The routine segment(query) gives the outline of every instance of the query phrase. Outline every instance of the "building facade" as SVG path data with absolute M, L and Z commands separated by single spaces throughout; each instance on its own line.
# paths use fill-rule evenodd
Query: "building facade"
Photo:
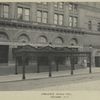
M 10 65 L 15 63 L 14 59 L 13 50 L 19 46 L 23 46 L 24 44 L 28 44 L 34 46 L 44 46 L 50 44 L 54 46 L 61 46 L 76 47 L 80 51 L 91 51 L 92 53 L 92 66 L 96 65 L 95 57 L 96 58 L 98 62 L 98 59 L 100 55 L 100 3 L 92 2 L 42 2 L 26 2 L 7 2 L 5 3 L 1 2 L 0 5 L 0 64 L 6 64 Z M 45 63 L 46 61 L 45 57 L 43 58 L 39 58 L 41 59 L 45 59 Z M 61 61 L 62 58 L 61 57 L 59 61 Z

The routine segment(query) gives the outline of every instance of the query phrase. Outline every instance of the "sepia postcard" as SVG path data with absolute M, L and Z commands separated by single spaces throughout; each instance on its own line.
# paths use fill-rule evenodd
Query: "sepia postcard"
M 82 100 L 87 99 L 94 100 L 100 100 L 99 92 L 100 88 L 99 83 L 100 85 L 100 2 L 96 1 L 39 1 L 24 1 L 0 1 L 0 98 L 4 100 L 12 99 L 19 100 L 23 99 L 24 100 L 34 100 L 32 99 L 39 100 L 41 99 L 46 100 L 78 100 L 76 99 Z

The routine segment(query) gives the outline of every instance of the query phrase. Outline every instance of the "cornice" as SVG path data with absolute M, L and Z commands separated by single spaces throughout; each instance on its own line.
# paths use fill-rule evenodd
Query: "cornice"
M 73 34 L 86 35 L 84 34 L 93 35 L 99 35 L 100 37 L 100 33 L 98 32 L 94 32 L 83 29 L 78 27 L 79 28 L 72 28 L 65 26 L 60 26 L 48 24 L 43 24 L 31 22 L 20 21 L 14 20 L 6 20 L 2 19 L 4 20 L 0 20 L 0 26 L 5 27 L 16 28 L 17 29 L 21 28 L 19 29 L 23 28 L 21 29 L 29 29 L 33 30 L 31 29 L 40 30 L 50 31 L 63 33 L 68 34 Z

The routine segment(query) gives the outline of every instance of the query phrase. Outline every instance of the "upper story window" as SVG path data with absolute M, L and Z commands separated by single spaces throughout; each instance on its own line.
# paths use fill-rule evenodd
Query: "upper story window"
M 77 12 L 78 8 L 78 5 L 73 3 L 69 3 L 69 11 L 72 11 Z
M 73 9 L 73 4 L 71 3 L 69 3 L 69 10 L 72 11 Z
M 59 3 L 59 8 L 62 9 L 63 9 L 64 5 L 64 3 L 62 2 Z
M 54 2 L 54 7 L 57 8 L 58 8 L 58 3 L 56 2 Z
M 63 14 L 54 14 L 54 24 L 59 25 L 63 25 Z
M 54 7 L 57 9 L 63 9 L 64 7 L 64 3 L 62 2 L 54 2 Z
M 43 12 L 42 21 L 43 23 L 47 23 L 48 13 L 47 12 Z
M 22 20 L 23 18 L 23 8 L 19 7 L 18 9 L 18 13 L 17 18 Z
M 37 11 L 37 22 L 42 23 L 47 23 L 48 19 L 48 12 L 43 11 L 45 12 L 41 11 Z
M 77 17 L 73 17 L 73 27 L 77 27 L 78 25 L 78 18 Z
M 71 15 L 69 18 L 69 26 L 72 27 L 73 25 L 73 17 Z
M 28 8 L 26 10 L 25 8 L 25 12 L 24 15 L 25 13 L 24 18 L 25 20 L 29 21 L 30 11 Z
M 92 28 L 92 21 L 88 21 L 88 29 L 91 30 Z
M 3 17 L 5 18 L 9 18 L 9 5 L 3 5 Z
M 78 17 L 70 16 L 69 19 L 69 26 L 72 27 L 78 27 Z
M 59 25 L 63 25 L 63 15 L 59 15 Z
M 22 20 L 29 21 L 30 19 L 30 10 L 31 9 L 27 8 L 18 7 L 17 10 L 17 19 Z
M 98 23 L 97 30 L 100 31 L 100 23 Z
M 78 5 L 76 4 L 74 4 L 74 11 L 77 11 L 78 9 Z
M 56 14 L 54 14 L 54 24 L 57 24 L 58 22 L 58 15 Z
M 37 11 L 37 22 L 41 22 L 42 20 L 42 11 Z

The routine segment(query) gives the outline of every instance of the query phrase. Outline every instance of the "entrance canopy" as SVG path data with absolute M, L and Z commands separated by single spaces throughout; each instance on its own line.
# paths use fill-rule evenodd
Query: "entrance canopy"
M 36 55 L 38 55 L 42 53 L 48 54 L 52 53 L 51 54 L 55 55 L 57 53 L 61 54 L 60 53 L 62 54 L 66 52 L 71 52 L 72 50 L 70 48 L 66 47 L 56 47 L 46 46 L 44 47 L 40 46 L 36 47 L 28 45 L 24 45 L 26 46 L 22 46 L 16 49 L 14 53 L 15 53 L 16 56 L 22 56 L 24 54 L 29 54 L 27 56 L 31 54 Z
M 62 55 L 67 56 L 65 55 L 71 56 L 73 52 L 74 54 L 75 52 L 75 57 L 77 53 L 78 54 L 81 54 L 83 56 L 85 54 L 91 53 L 89 52 L 80 52 L 78 51 L 78 47 L 74 48 L 76 47 L 71 48 L 73 47 L 65 47 L 61 46 L 63 47 L 58 46 L 57 48 L 57 46 L 53 47 L 49 45 L 47 46 L 37 46 L 25 45 L 20 47 L 19 47 L 14 50 L 14 53 L 15 57 L 24 55 L 24 54 L 28 56 L 32 56 L 35 55 L 33 56 L 37 55 L 37 56 L 42 54 L 47 55 L 52 54 L 58 56 L 56 55 L 60 55 L 64 56 Z
M 78 48 L 59 47 L 53 47 L 49 45 L 49 46 L 42 47 L 42 46 L 35 47 L 28 45 L 24 45 L 26 46 L 18 47 L 17 50 L 16 48 L 14 52 L 16 60 L 15 72 L 17 75 L 17 69 L 18 63 L 17 65 L 19 57 L 23 58 L 22 59 L 23 73 L 23 79 L 25 79 L 25 63 L 27 58 L 29 57 L 31 58 L 35 56 L 37 57 L 40 56 L 46 56 L 48 57 L 49 65 L 49 77 L 51 77 L 52 61 L 53 57 L 61 56 L 66 57 L 70 57 L 71 67 L 71 74 L 73 74 L 73 70 L 75 62 L 74 64 L 74 62 L 77 56 L 78 57 L 88 57 L 89 61 L 89 70 L 90 68 L 89 72 L 91 73 L 91 52 L 80 52 L 76 49 Z

